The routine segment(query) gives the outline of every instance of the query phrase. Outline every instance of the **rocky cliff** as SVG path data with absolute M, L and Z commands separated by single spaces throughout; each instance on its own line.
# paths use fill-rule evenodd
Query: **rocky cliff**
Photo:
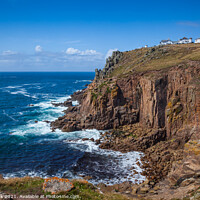
M 118 150 L 116 151 L 126 152 L 135 150 L 144 152 L 143 163 L 144 172 L 142 173 L 148 178 L 143 184 L 131 186 L 127 190 L 134 197 L 139 197 L 150 199 L 164 199 L 179 198 L 198 194 L 200 182 L 200 129 L 199 125 L 200 115 L 200 44 L 185 44 L 179 45 L 160 46 L 151 48 L 144 48 L 126 52 L 114 52 L 112 56 L 107 59 L 104 70 L 96 70 L 96 75 L 93 82 L 84 90 L 73 94 L 72 99 L 78 99 L 80 104 L 77 106 L 70 106 L 66 111 L 64 116 L 51 123 L 52 129 L 59 128 L 66 132 L 84 129 L 97 128 L 95 129 L 111 130 L 105 133 L 95 144 L 100 144 L 99 148 Z M 114 186 L 110 188 L 106 186 L 101 186 L 102 191 L 107 189 L 112 190 L 116 189 Z M 65 105 L 70 105 L 70 102 L 66 102 Z
M 135 57 L 137 62 L 130 60 L 130 52 L 114 52 L 112 57 L 108 58 L 105 67 L 102 71 L 96 69 L 96 76 L 93 82 L 83 92 L 79 106 L 69 108 L 66 112 L 65 116 L 52 123 L 53 128 L 60 128 L 64 131 L 71 131 L 89 128 L 104 129 L 108 129 L 117 128 L 124 125 L 137 123 L 139 122 L 143 127 L 156 128 L 165 128 L 168 137 L 177 134 L 185 129 L 195 131 L 197 127 L 199 118 L 199 110 L 200 98 L 199 94 L 200 60 L 188 59 L 194 54 L 196 55 L 200 49 L 199 46 L 192 47 L 182 46 L 181 49 L 176 50 L 178 54 L 183 51 L 180 58 L 181 62 L 174 61 L 174 64 L 158 68 L 156 64 L 167 58 L 170 59 L 175 53 L 173 47 L 162 47 L 138 50 L 131 52 Z M 145 64 L 150 62 L 154 66 L 145 68 Z M 137 69 L 141 62 L 145 63 L 141 66 L 142 71 Z M 137 54 L 141 58 L 138 61 Z

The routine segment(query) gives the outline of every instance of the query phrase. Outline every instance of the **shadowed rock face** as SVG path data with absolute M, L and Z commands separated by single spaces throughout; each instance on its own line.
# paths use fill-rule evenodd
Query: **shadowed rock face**
M 136 73 L 136 72 L 121 78 L 105 78 L 98 81 L 98 83 L 95 81 L 88 86 L 87 89 L 81 92 L 77 95 L 77 99 L 79 99 L 80 105 L 75 107 L 71 107 L 66 111 L 66 115 L 52 123 L 52 128 L 60 128 L 64 131 L 71 131 L 89 128 L 104 129 L 108 129 L 117 128 L 122 125 L 133 124 L 139 122 L 142 126 L 152 128 L 166 128 L 168 138 L 169 137 L 177 132 L 181 127 L 197 125 L 197 118 L 199 115 L 199 104 L 198 102 L 200 98 L 198 89 L 197 88 L 198 84 L 194 81 L 199 81 L 198 79 L 200 75 L 200 64 L 197 62 L 188 62 L 186 68 L 183 64 L 172 68 L 167 71 L 158 71 L 142 73 Z M 76 93 L 74 96 L 76 100 Z

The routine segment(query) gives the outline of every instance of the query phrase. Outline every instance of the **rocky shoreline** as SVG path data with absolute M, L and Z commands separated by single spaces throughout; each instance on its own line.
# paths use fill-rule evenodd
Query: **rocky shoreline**
M 138 123 L 121 126 L 116 129 L 112 129 L 101 135 L 100 139 L 96 140 L 87 138 L 83 138 L 83 140 L 90 140 L 103 149 L 108 149 L 125 153 L 132 151 L 139 151 L 143 152 L 145 156 L 141 158 L 142 166 L 139 162 L 136 164 L 143 168 L 142 175 L 146 176 L 146 179 L 143 183 L 139 184 L 132 183 L 127 181 L 123 183 L 110 186 L 101 183 L 96 186 L 103 192 L 115 192 L 123 194 L 129 197 L 138 199 L 145 198 L 157 199 L 164 198 L 168 191 L 172 193 L 171 199 L 175 196 L 179 197 L 183 195 L 190 197 L 189 189 L 187 189 L 185 193 L 180 192 L 180 187 L 181 190 L 194 186 L 192 190 L 197 192 L 200 191 L 199 185 L 200 183 L 200 172 L 199 168 L 200 164 L 199 155 L 194 152 L 188 151 L 183 148 L 192 142 L 196 144 L 196 151 L 200 153 L 200 144 L 199 140 L 190 140 L 188 143 L 188 138 L 172 137 L 174 138 L 168 141 L 165 128 L 144 128 Z M 83 98 L 85 90 L 76 92 L 72 95 L 72 99 L 66 101 L 61 105 L 69 105 L 72 100 L 81 102 Z M 77 107 L 81 107 L 81 103 L 77 106 L 70 106 L 65 112 L 66 115 L 71 112 L 77 111 Z M 198 161 L 196 170 L 191 168 L 193 163 L 187 163 L 191 158 L 196 161 Z M 186 162 L 188 168 L 183 176 L 182 175 L 183 171 L 176 170 L 176 166 L 183 170 Z M 55 122 L 52 122 L 51 126 L 55 128 Z M 60 128 L 64 124 L 59 124 L 60 126 L 57 125 L 56 128 Z M 92 177 L 81 177 L 87 180 Z M 61 117 L 57 120 L 62 120 L 66 117 Z M 191 169 L 194 174 L 189 174 Z M 138 171 L 133 170 L 135 175 Z M 189 157 L 189 159 L 182 159 Z M 175 171 L 175 173 L 170 172 Z
M 69 132 L 78 130 L 95 128 L 101 130 L 111 130 L 104 134 L 100 140 L 94 141 L 103 149 L 109 149 L 122 152 L 137 151 L 142 151 L 145 155 L 142 159 L 142 167 L 145 169 L 143 173 L 147 178 L 145 182 L 139 185 L 127 183 L 112 186 L 100 185 L 101 191 L 118 191 L 134 198 L 161 199 L 184 198 L 190 198 L 191 191 L 200 192 L 200 131 L 199 127 L 200 111 L 200 60 L 194 60 L 182 59 L 182 63 L 174 60 L 172 65 L 160 68 L 159 59 L 173 59 L 169 56 L 184 52 L 184 55 L 188 54 L 188 59 L 192 52 L 193 46 L 181 46 L 176 53 L 172 46 L 168 47 L 160 47 L 137 50 L 130 52 L 116 52 L 108 60 L 103 71 L 96 70 L 96 76 L 94 80 L 87 88 L 72 95 L 72 99 L 63 104 L 70 105 L 64 116 L 51 123 L 52 130 L 58 128 L 65 132 Z M 79 106 L 70 106 L 71 100 L 78 100 Z M 150 63 L 156 66 L 150 70 L 144 68 Z M 136 70 L 139 65 L 140 71 Z

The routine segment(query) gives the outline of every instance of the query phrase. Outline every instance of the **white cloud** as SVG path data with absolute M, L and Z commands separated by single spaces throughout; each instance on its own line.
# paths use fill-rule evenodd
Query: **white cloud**
M 10 50 L 6 50 L 8 51 L 4 51 L 3 50 L 2 55 L 14 55 L 18 53 Z
M 26 71 L 32 70 L 33 71 L 40 71 L 44 70 L 49 71 L 53 70 L 58 71 L 72 70 L 83 71 L 93 71 L 95 68 L 103 66 L 105 62 L 103 55 L 95 50 L 86 50 L 82 51 L 78 49 L 72 48 L 67 49 L 67 51 L 61 52 L 56 52 L 42 51 L 42 53 L 39 53 L 41 49 L 38 47 L 34 50 L 37 52 L 33 54 L 29 54 L 19 53 L 15 54 L 10 51 L 6 51 L 2 53 L 0 53 L 0 70 L 4 71 L 8 70 L 19 71 L 21 70 Z
M 90 50 L 88 49 L 84 51 L 82 51 L 78 49 L 73 48 L 69 48 L 66 50 L 66 54 L 71 55 L 78 55 L 87 56 L 98 55 L 102 55 L 100 53 L 95 50 Z
M 86 51 L 82 51 L 81 54 L 82 55 L 95 55 L 100 54 L 95 50 L 84 50 Z
M 81 53 L 81 51 L 77 49 L 73 48 L 69 48 L 66 50 L 66 54 L 72 55 L 76 55 Z
M 112 56 L 113 51 L 117 51 L 119 49 L 116 48 L 114 49 L 109 49 L 105 57 L 105 59 L 106 59 L 111 56 Z
M 38 52 L 42 52 L 42 47 L 39 45 L 38 44 L 35 48 L 35 51 Z

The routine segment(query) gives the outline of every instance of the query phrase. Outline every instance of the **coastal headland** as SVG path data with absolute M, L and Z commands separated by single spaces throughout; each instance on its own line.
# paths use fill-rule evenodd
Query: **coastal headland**
M 137 49 L 131 51 L 123 52 L 115 51 L 112 56 L 107 59 L 105 67 L 101 70 L 96 69 L 96 75 L 92 83 L 88 85 L 86 89 L 74 93 L 68 101 L 63 104 L 68 107 L 64 116 L 51 123 L 52 131 L 58 128 L 65 132 L 70 132 L 85 129 L 91 129 L 106 130 L 99 140 L 93 141 L 103 149 L 109 149 L 122 152 L 139 151 L 143 152 L 145 156 L 142 159 L 142 164 L 138 163 L 144 170 L 142 173 L 146 178 L 145 182 L 138 184 L 127 182 L 118 185 L 108 186 L 104 184 L 100 184 L 96 186 L 89 186 L 96 196 L 94 199 L 112 199 L 108 194 L 120 195 L 113 199 L 200 199 L 200 86 L 200 44 L 182 44 L 178 45 L 169 45 Z M 78 105 L 74 106 L 70 105 L 72 101 L 79 101 Z M 1 189 L 4 181 L 0 181 L 0 187 Z M 104 193 L 97 195 L 99 190 Z M 81 189 L 80 183 L 75 183 Z M 88 192 L 88 187 L 83 186 Z M 12 192 L 7 188 L 6 192 Z M 77 191 L 76 185 L 74 191 Z

